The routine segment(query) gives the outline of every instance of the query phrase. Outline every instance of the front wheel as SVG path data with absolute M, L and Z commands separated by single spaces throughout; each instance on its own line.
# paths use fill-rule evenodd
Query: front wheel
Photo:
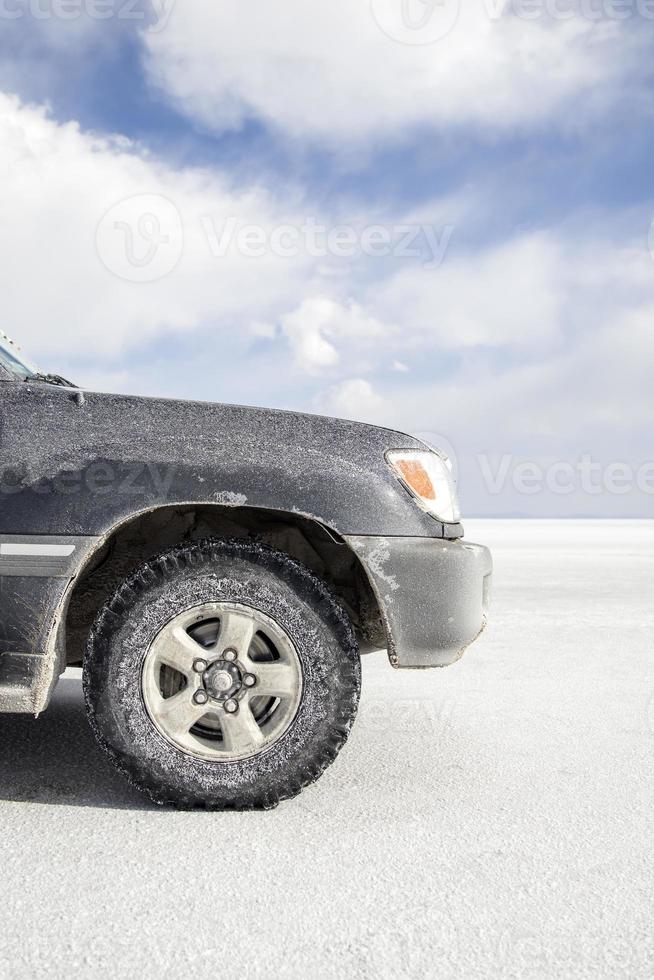
M 316 779 L 334 759 L 353 725 L 360 693 L 361 675 L 357 645 L 349 620 L 326 587 L 308 569 L 281 553 L 251 542 L 208 540 L 172 550 L 147 563 L 126 581 L 100 613 L 88 642 L 84 671 L 84 689 L 90 720 L 99 741 L 129 778 L 158 802 L 219 808 L 269 807 L 296 794 Z

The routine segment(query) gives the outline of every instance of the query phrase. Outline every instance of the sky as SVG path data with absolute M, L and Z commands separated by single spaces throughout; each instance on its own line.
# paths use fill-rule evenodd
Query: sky
M 415 433 L 448 451 L 457 470 L 464 513 L 477 516 L 654 517 L 654 448 L 651 434 L 654 296 L 653 90 L 654 0 L 279 0 L 13 0 L 0 0 L 0 236 L 3 327 L 42 368 L 61 373 L 88 389 L 261 405 L 342 416 Z

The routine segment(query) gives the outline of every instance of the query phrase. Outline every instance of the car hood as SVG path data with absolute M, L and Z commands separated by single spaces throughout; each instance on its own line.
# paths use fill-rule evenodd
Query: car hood
M 300 449 L 315 451 L 320 448 L 327 452 L 361 461 L 370 453 L 376 458 L 390 449 L 424 448 L 424 444 L 409 434 L 383 427 L 339 418 L 278 409 L 218 403 L 84 392 L 85 401 L 108 421 L 120 425 L 120 430 L 133 429 L 133 436 L 139 440 L 149 439 L 156 442 L 173 438 L 193 444 L 198 441 L 228 445 L 244 454 L 257 451 L 257 447 L 270 449 L 271 445 L 295 453 Z
M 11 422 L 5 426 L 3 449 L 9 459 L 21 460 L 23 492 L 11 495 L 5 505 L 14 511 L 6 517 L 17 526 L 38 512 L 42 526 L 63 533 L 101 533 L 137 512 L 163 505 L 220 504 L 282 510 L 311 516 L 343 534 L 435 534 L 436 522 L 421 510 L 401 487 L 385 456 L 389 449 L 415 449 L 424 446 L 415 438 L 393 430 L 345 420 L 265 408 L 98 393 L 34 383 L 9 387 L 16 408 L 8 409 Z M 64 491 L 69 481 L 83 490 L 71 501 Z

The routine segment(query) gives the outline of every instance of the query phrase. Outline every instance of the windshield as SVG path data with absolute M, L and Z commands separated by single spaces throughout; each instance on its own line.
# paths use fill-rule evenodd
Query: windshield
M 23 358 L 18 349 L 8 337 L 0 330 L 0 364 L 6 368 L 13 375 L 21 379 L 32 377 L 37 373 L 36 367 Z

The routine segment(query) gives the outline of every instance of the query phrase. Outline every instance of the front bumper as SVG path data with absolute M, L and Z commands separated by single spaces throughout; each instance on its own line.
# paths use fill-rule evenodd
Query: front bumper
M 492 561 L 489 550 L 481 545 L 421 537 L 365 537 L 349 536 L 345 539 L 361 560 L 379 602 L 389 642 L 389 656 L 393 666 L 418 668 L 446 666 L 456 661 L 485 626 L 490 596 Z

